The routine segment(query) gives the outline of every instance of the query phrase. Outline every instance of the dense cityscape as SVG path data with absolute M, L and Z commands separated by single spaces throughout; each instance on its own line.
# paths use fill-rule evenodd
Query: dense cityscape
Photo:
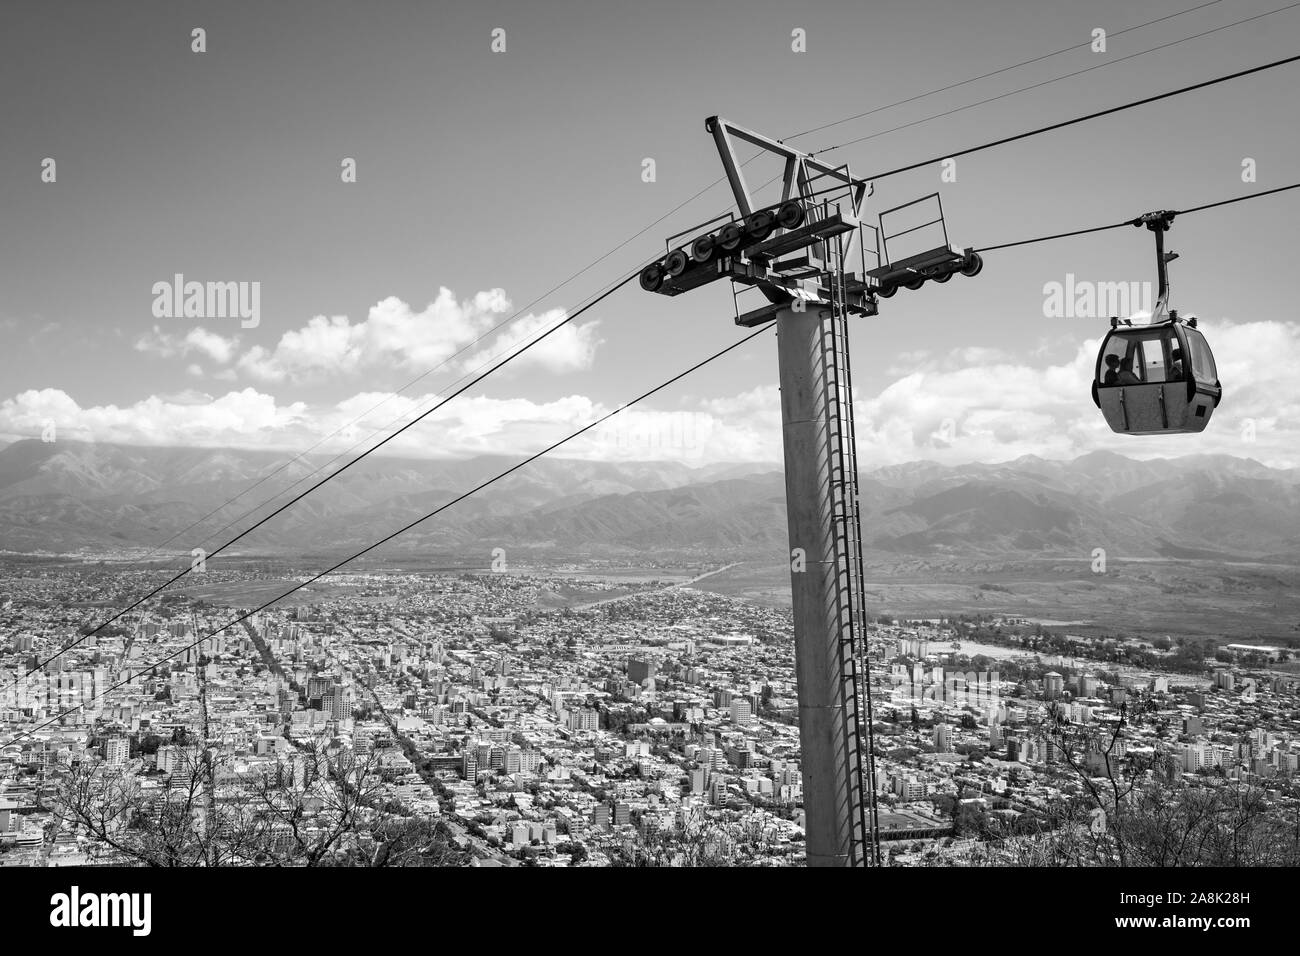
M 418 573 L 384 570 L 331 576 L 328 593 L 305 590 L 254 614 L 246 594 L 267 592 L 259 604 L 304 578 L 222 569 L 203 573 L 207 597 L 168 592 L 94 633 L 96 625 L 165 579 L 160 572 L 32 561 L 9 570 L 0 589 L 0 865 L 181 862 L 191 864 L 628 866 L 633 865 L 803 865 L 804 826 L 791 614 L 672 581 L 583 577 L 581 602 L 567 601 L 573 579 L 540 569 L 505 573 Z M 1288 669 L 1290 649 L 1222 640 L 1075 634 L 1055 623 L 1000 616 L 896 620 L 881 614 L 866 624 L 874 789 L 882 862 L 892 865 L 1048 862 L 1101 862 L 1138 844 L 1117 822 L 1134 820 L 1156 789 L 1174 799 L 1231 793 L 1236 812 L 1251 807 L 1251 826 L 1293 826 L 1300 813 L 1300 680 Z

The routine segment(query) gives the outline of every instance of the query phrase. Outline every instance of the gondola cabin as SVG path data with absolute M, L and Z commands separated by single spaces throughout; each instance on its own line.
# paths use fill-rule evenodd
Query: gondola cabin
M 1194 318 L 1184 321 L 1171 311 L 1167 319 L 1150 325 L 1134 326 L 1114 320 L 1099 352 L 1092 391 L 1093 400 L 1102 411 L 1110 428 L 1117 433 L 1135 435 L 1194 433 L 1204 430 L 1221 398 L 1222 391 L 1213 355 Z

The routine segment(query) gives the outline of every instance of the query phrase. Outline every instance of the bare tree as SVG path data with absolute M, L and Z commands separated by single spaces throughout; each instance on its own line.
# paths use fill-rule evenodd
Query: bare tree
M 376 754 L 359 755 L 351 750 L 323 751 L 309 746 L 277 764 L 238 771 L 229 757 L 193 749 L 181 750 L 175 767 L 149 786 L 128 769 L 108 767 L 100 761 L 80 760 L 68 769 L 55 809 L 57 825 L 85 835 L 91 855 L 118 863 L 151 866 L 357 866 L 462 865 L 467 859 L 445 826 L 406 813 L 402 807 L 385 799 Z
M 992 836 L 987 862 L 1056 866 L 1293 866 L 1300 862 L 1300 817 L 1279 814 L 1260 788 L 1219 773 L 1190 783 L 1182 779 L 1175 760 L 1158 745 L 1149 752 L 1127 753 L 1121 745 L 1135 726 L 1151 726 L 1159 739 L 1161 719 L 1151 702 L 1138 699 L 1132 709 L 1121 707 L 1119 719 L 1107 727 L 1069 722 L 1061 709 L 1052 704 L 1037 732 L 1057 760 L 1071 771 L 1079 790 L 1070 798 L 1058 802 L 1047 812 Z
M 204 776 L 203 761 L 186 749 L 180 769 L 161 780 L 156 790 L 147 791 L 136 776 L 123 768 L 111 768 L 99 761 L 75 761 L 69 769 L 53 807 L 56 828 L 84 831 L 91 856 L 121 863 L 159 867 L 209 865 L 214 857 L 202 823 Z
M 722 867 L 742 865 L 753 858 L 769 856 L 775 846 L 773 827 L 765 825 L 754 815 L 735 821 L 710 819 L 702 807 L 692 806 L 683 810 L 671 827 L 643 827 L 638 836 L 614 848 L 609 855 L 612 866 L 657 867 Z

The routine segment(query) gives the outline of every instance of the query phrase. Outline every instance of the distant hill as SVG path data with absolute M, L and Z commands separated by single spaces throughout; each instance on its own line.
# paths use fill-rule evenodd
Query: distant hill
M 865 544 L 878 552 L 920 556 L 1078 555 L 1099 547 L 1130 557 L 1211 557 L 1300 561 L 1300 471 L 1272 469 L 1252 460 L 1227 456 L 1199 456 L 1141 461 L 1103 451 L 1063 462 L 1029 456 L 1005 463 L 945 466 L 926 461 L 878 469 L 861 476 Z M 787 545 L 782 473 L 769 464 L 732 463 L 693 468 L 672 462 L 600 463 L 550 458 L 537 461 L 406 534 L 391 547 L 411 551 L 498 547 L 635 554 L 680 550 L 771 554 Z M 259 517 L 319 479 L 309 474 L 329 458 L 316 455 L 282 468 L 283 454 L 263 451 L 151 448 L 68 442 L 19 441 L 0 449 L 0 549 L 70 551 L 118 546 L 153 548 L 215 509 L 221 509 L 167 547 L 174 554 L 202 545 L 211 549 L 256 518 L 217 531 L 248 508 L 282 491 L 286 494 L 256 512 Z M 502 457 L 433 461 L 372 456 L 331 481 L 237 545 L 239 552 L 317 552 L 369 544 L 515 463 Z M 247 493 L 231 506 L 220 507 L 239 491 Z
M 1031 554 L 1080 555 L 1104 547 L 1110 554 L 1140 557 L 1265 558 L 1300 562 L 1300 472 L 1274 470 L 1252 461 L 1225 456 L 1203 456 L 1143 462 L 1103 452 L 1064 462 L 1027 458 L 1003 464 L 947 467 L 925 462 L 876 470 L 861 476 L 864 543 L 873 550 L 913 556 L 996 557 Z M 786 541 L 784 485 L 780 471 L 675 489 L 604 497 L 540 515 L 476 520 L 470 527 L 482 536 L 523 545 L 554 545 L 569 548 L 599 545 L 646 551 L 689 547 L 718 550 L 781 549 Z
M 213 534 L 209 550 L 347 463 L 349 458 L 311 455 L 287 465 L 284 452 L 223 449 L 154 448 L 65 441 L 50 443 L 24 439 L 0 450 L 0 549 L 70 551 L 108 547 L 154 547 L 196 522 L 202 523 L 170 544 L 171 551 L 188 551 Z M 375 456 L 347 469 L 243 541 L 237 550 L 315 550 L 377 539 L 515 464 L 518 459 L 486 456 L 463 460 L 418 460 Z M 751 467 L 722 463 L 695 468 L 671 462 L 593 463 L 548 457 L 534 463 L 450 509 L 445 516 L 412 533 L 411 544 L 454 544 L 470 537 L 462 526 L 476 518 L 537 512 L 603 496 L 676 488 Z M 259 504 L 253 515 L 217 535 L 218 530 Z

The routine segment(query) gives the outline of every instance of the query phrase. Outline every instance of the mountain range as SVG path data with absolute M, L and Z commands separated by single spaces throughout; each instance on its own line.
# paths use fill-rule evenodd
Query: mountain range
M 1300 563 L 1300 470 L 1276 470 L 1252 460 L 1222 455 L 1143 460 L 1097 451 L 1067 462 L 1027 456 L 1000 464 L 943 465 L 928 461 L 881 468 L 860 475 L 864 543 L 870 550 L 899 556 L 1000 557 L 1011 555 L 1077 555 L 1099 548 L 1130 557 L 1242 559 Z M 395 551 L 465 553 L 499 546 L 569 555 L 642 555 L 682 552 L 771 556 L 786 548 L 784 484 L 779 465 L 736 463 L 694 467 L 672 462 L 615 463 L 545 458 L 534 462 L 409 531 L 391 545 Z M 160 548 L 159 555 L 213 548 L 319 480 L 346 462 L 310 455 L 285 464 L 283 452 L 141 447 L 106 444 L 21 440 L 0 448 L 0 551 L 70 552 Z M 348 469 L 239 542 L 231 553 L 313 553 L 370 544 L 515 464 L 513 459 L 418 460 L 371 456 Z M 245 519 L 245 510 L 273 498 Z

